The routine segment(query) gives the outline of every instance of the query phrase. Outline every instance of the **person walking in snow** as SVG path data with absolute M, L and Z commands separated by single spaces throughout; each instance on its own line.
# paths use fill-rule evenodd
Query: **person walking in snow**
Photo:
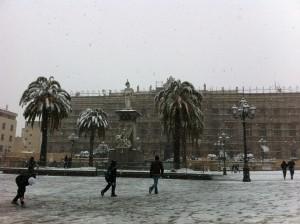
M 103 197 L 106 191 L 111 187 L 111 197 L 116 197 L 117 195 L 115 193 L 116 184 L 117 168 L 117 162 L 113 160 L 112 159 L 110 166 L 108 168 L 106 173 L 105 174 L 105 179 L 107 183 L 107 186 L 102 190 L 101 191 L 101 196 Z
M 35 181 L 36 175 L 37 174 L 32 173 L 30 174 L 21 174 L 16 177 L 16 180 L 15 180 L 18 187 L 17 194 L 14 199 L 13 199 L 11 203 L 17 205 L 18 205 L 18 200 L 19 198 L 22 206 L 26 205 L 25 204 L 24 201 L 24 197 L 26 189 L 26 186 L 31 185 L 33 185 Z
M 294 172 L 295 163 L 294 160 L 290 160 L 287 165 L 290 172 L 291 179 L 293 180 Z
M 69 157 L 68 160 L 67 166 L 68 168 L 72 168 L 72 157 Z
M 281 168 L 283 173 L 284 181 L 286 179 L 287 165 L 286 161 L 283 160 L 281 164 Z
M 150 195 L 153 189 L 155 190 L 155 194 L 158 194 L 158 189 L 157 184 L 158 186 L 158 181 L 161 175 L 163 175 L 164 171 L 164 168 L 162 163 L 159 159 L 159 157 L 157 154 L 155 157 L 155 162 L 154 160 L 151 164 L 150 171 L 150 177 L 152 177 L 154 182 L 153 185 L 149 187 L 149 193 Z
M 36 167 L 36 163 L 34 159 L 34 157 L 31 157 L 29 161 L 28 162 L 28 172 L 29 174 L 33 174 L 34 172 L 34 168 Z
M 68 168 L 68 162 L 69 160 L 67 155 L 65 155 L 64 162 L 64 168 Z

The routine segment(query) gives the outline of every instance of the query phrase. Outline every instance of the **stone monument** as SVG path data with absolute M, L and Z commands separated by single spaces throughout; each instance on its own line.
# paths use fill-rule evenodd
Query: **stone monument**
M 140 139 L 136 135 L 136 120 L 142 115 L 132 108 L 131 101 L 131 97 L 133 96 L 134 90 L 130 86 L 128 79 L 125 85 L 126 87 L 124 90 L 125 108 L 120 110 L 115 111 L 119 117 L 119 121 L 121 124 L 121 129 L 115 138 L 114 145 L 114 150 L 111 150 L 110 155 L 110 159 L 117 160 L 119 164 L 125 164 L 142 162 L 144 161 L 144 157 L 140 147 L 137 146 L 137 139 Z

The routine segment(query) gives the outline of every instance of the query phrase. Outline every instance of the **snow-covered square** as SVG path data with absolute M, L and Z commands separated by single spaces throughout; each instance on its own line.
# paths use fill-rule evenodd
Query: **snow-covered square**
M 252 182 L 246 183 L 242 182 L 242 173 L 234 174 L 230 173 L 226 176 L 221 176 L 214 180 L 188 180 L 160 179 L 159 184 L 159 195 L 149 194 L 148 189 L 152 183 L 152 179 L 132 178 L 118 178 L 116 192 L 118 197 L 114 198 L 110 197 L 110 192 L 106 193 L 104 197 L 100 197 L 100 191 L 106 184 L 103 177 L 40 176 L 36 184 L 28 188 L 25 195 L 26 207 L 15 206 L 10 203 L 16 192 L 17 188 L 15 182 L 16 175 L 0 174 L 0 223 L 10 224 L 17 223 L 109 223 L 271 223 L 300 223 L 300 172 L 296 170 L 294 180 L 290 180 L 289 174 L 284 182 L 281 172 L 277 171 L 263 172 L 251 172 Z

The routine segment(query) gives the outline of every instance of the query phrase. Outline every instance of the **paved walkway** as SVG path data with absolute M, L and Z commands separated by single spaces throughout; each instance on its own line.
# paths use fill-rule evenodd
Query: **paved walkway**
M 119 196 L 115 198 L 111 198 L 108 193 L 103 199 L 99 197 L 100 189 L 106 184 L 102 177 L 75 177 L 39 176 L 37 184 L 27 188 L 26 197 L 26 208 L 22 208 L 11 205 L 10 202 L 16 191 L 14 180 L 16 175 L 6 174 L 0 174 L 0 223 L 10 224 L 15 223 L 102 223 L 219 223 L 292 223 L 296 224 L 300 223 L 300 171 L 296 171 L 295 180 L 282 180 L 281 172 L 251 172 L 252 183 L 242 183 L 242 174 L 230 174 L 217 180 L 178 180 L 166 179 L 160 180 L 159 187 L 160 193 L 156 195 L 149 195 L 147 191 L 152 179 L 119 178 L 116 192 Z

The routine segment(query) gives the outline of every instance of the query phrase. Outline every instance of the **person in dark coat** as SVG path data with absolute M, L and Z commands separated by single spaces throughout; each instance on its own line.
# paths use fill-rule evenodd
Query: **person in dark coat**
M 16 180 L 15 180 L 18 187 L 17 194 L 14 199 L 13 199 L 11 203 L 17 205 L 18 205 L 18 199 L 20 199 L 21 205 L 24 206 L 24 197 L 26 189 L 26 186 L 35 184 L 34 183 L 34 179 L 35 181 L 36 175 L 33 173 L 29 174 L 21 174 L 16 177 Z
M 64 159 L 64 168 L 68 168 L 68 162 L 69 160 L 67 154 Z
M 292 160 L 290 160 L 287 165 L 290 172 L 291 179 L 293 180 L 294 172 L 295 162 Z
M 33 174 L 34 172 L 34 168 L 36 167 L 36 163 L 34 159 L 34 157 L 31 157 L 29 161 L 28 162 L 28 172 L 29 174 Z
M 158 157 L 156 154 L 155 159 L 156 160 L 151 163 L 150 172 L 150 177 L 152 177 L 154 182 L 152 186 L 150 187 L 149 188 L 149 193 L 150 195 L 153 189 L 155 190 L 155 194 L 158 194 L 158 190 L 157 185 L 158 185 L 158 181 L 161 175 L 163 175 L 164 171 L 163 165 L 161 161 L 159 160 L 159 156 Z
M 287 165 L 286 161 L 282 161 L 281 166 L 281 168 L 283 173 L 284 181 L 286 179 Z
M 105 174 L 105 179 L 107 183 L 107 186 L 102 190 L 101 191 L 101 196 L 103 197 L 106 191 L 111 187 L 111 197 L 116 197 L 117 195 L 115 193 L 116 184 L 117 168 L 117 162 L 113 160 L 112 159 L 110 166 L 108 168 L 106 173 Z
M 68 160 L 68 168 L 71 168 L 72 166 L 72 157 L 69 157 Z

